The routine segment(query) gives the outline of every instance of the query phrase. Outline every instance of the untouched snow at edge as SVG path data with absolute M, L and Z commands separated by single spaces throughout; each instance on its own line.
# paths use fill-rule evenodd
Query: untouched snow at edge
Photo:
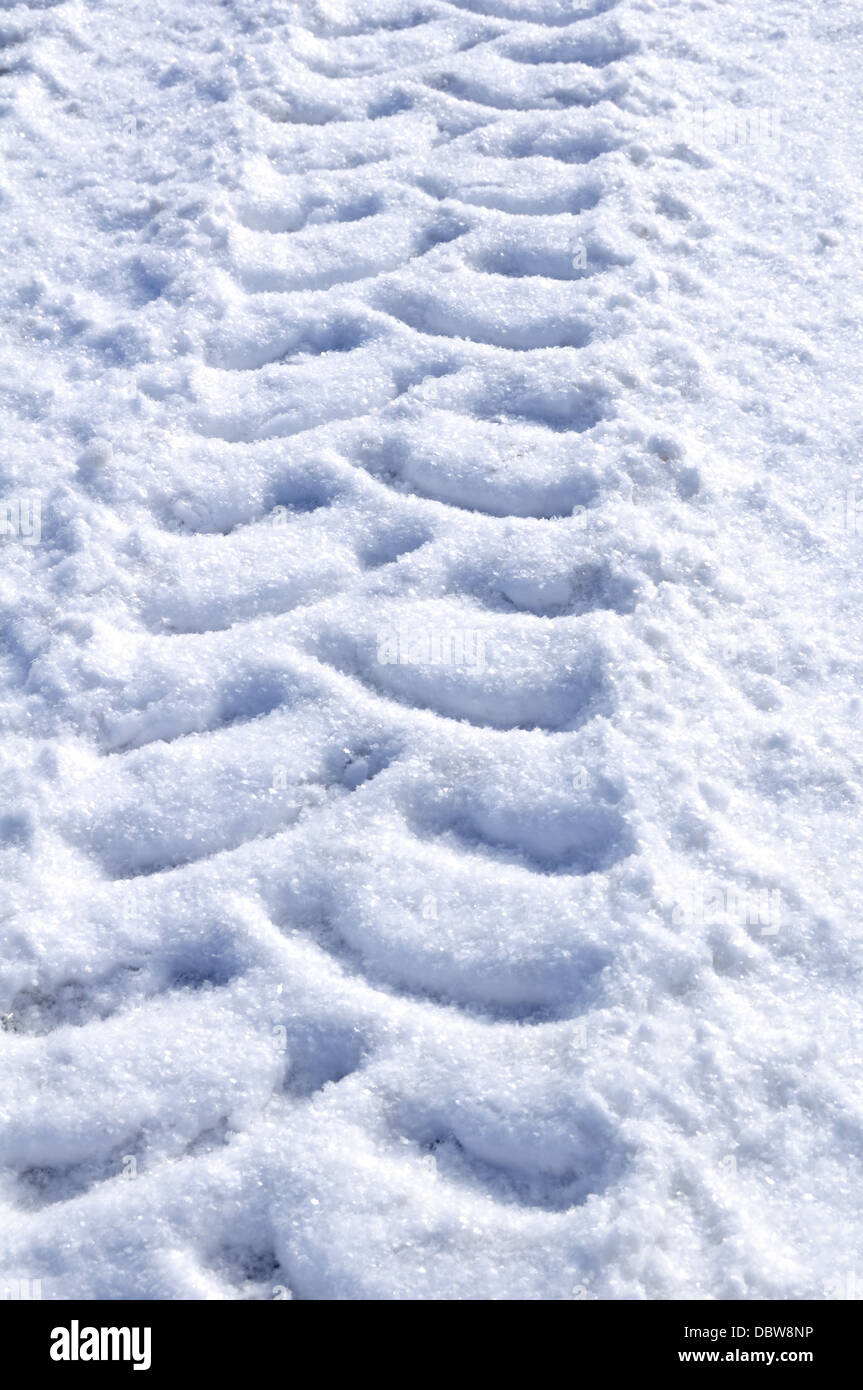
M 2 803 L 0 810 L 0 1280 L 41 1279 L 45 1298 L 840 1298 L 863 1273 L 860 870 L 863 473 L 860 463 L 860 75 L 863 23 L 852 4 L 526 0 L 72 1 L 0 7 L 0 409 L 4 500 L 41 506 L 41 535 L 0 539 Z M 774 112 L 782 135 L 735 146 L 692 116 Z M 442 636 L 461 659 L 429 662 L 424 644 Z

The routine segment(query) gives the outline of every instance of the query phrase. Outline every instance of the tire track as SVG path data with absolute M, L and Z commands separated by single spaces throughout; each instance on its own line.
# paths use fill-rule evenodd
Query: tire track
M 609 482 L 596 460 L 627 402 L 611 381 L 617 326 L 604 300 L 622 292 L 634 262 L 603 248 L 590 217 L 640 206 L 639 171 L 623 128 L 639 44 L 602 20 L 616 5 L 438 3 L 402 15 L 342 23 L 307 5 L 293 22 L 254 34 L 233 107 L 248 166 L 199 219 L 208 245 L 188 243 L 189 264 L 216 263 L 188 292 L 212 305 L 211 326 L 183 339 L 184 297 L 177 287 L 175 333 L 189 394 L 155 388 L 148 409 L 168 440 L 160 487 L 140 504 L 156 534 L 179 516 L 184 528 L 154 543 L 145 521 L 126 558 L 140 607 L 111 654 L 81 656 L 81 702 L 99 769 L 58 773 L 74 809 L 51 830 L 111 905 L 142 901 L 152 916 L 137 960 L 116 956 L 96 978 L 81 981 L 69 961 L 12 996 L 16 1047 L 103 1030 L 156 1097 L 143 1115 L 130 1104 L 86 1155 L 60 1162 L 60 1137 L 51 1133 L 26 1166 L 11 1139 L 23 1207 L 93 1202 L 113 1179 L 118 1157 L 138 1155 L 153 1186 L 177 1163 L 184 1182 L 218 1159 L 228 1166 L 274 1107 L 299 1125 L 336 1124 L 345 1088 L 367 1089 L 369 1145 L 383 1164 L 432 1162 L 449 1211 L 478 1196 L 493 1213 L 563 1220 L 625 1176 L 629 1156 L 617 1117 L 567 1099 L 570 1133 L 551 1158 L 542 1152 L 543 1115 L 519 1152 L 479 1137 L 488 1097 L 467 1096 L 464 1109 L 402 1093 L 386 1071 L 383 1035 L 395 1026 L 420 1071 L 444 1035 L 466 1064 L 504 1038 L 517 1066 L 545 1066 L 531 1051 L 602 1007 L 623 945 L 602 939 L 604 895 L 619 891 L 639 846 L 623 791 L 602 776 L 603 738 L 621 706 L 602 624 L 633 625 L 642 590 L 612 551 L 635 555 L 613 526 L 583 542 L 574 512 L 609 513 Z M 175 1139 L 165 1133 L 181 1082 L 156 1076 L 149 1035 L 176 1010 L 201 1030 L 189 1072 L 207 1086 L 207 1112 Z M 501 655 L 483 668 L 381 659 L 381 636 L 404 621 L 429 630 L 479 632 Z M 284 1251 L 263 1237 L 229 1261 L 224 1247 L 200 1262 L 231 1272 L 232 1287 L 275 1279 Z M 563 537 L 558 566 L 541 586 L 507 564 L 524 526 Z M 512 945 L 484 913 L 498 877 L 517 887 L 524 916 L 538 903 L 530 945 Z M 508 757 L 513 740 L 549 765 L 549 802 L 527 808 Z M 184 511 L 182 450 L 205 450 L 207 439 L 229 446 Z M 250 547 L 272 508 L 321 525 L 285 525 L 263 578 Z M 396 870 L 376 844 L 357 847 L 366 817 L 414 873 L 395 905 L 385 889 Z M 231 1047 L 248 1048 L 259 1083 L 245 1110 L 234 1095 Z M 243 990 L 255 971 L 273 981 L 268 1016 L 256 1015 Z M 361 500 L 372 519 L 334 547 L 328 535 Z M 570 760 L 588 777 L 585 791 L 558 788 Z M 273 1062 L 262 1040 L 283 1027 L 289 1055 Z M 448 884 L 480 885 L 460 906 L 445 899 Z M 425 29 L 459 22 L 430 54 Z M 490 766 L 499 770 L 496 797 L 477 791 Z M 227 1029 L 228 1045 L 214 1041 L 207 1005 Z M 255 907 L 212 910 L 246 891 Z M 291 764 L 285 787 L 272 785 L 278 758 Z M 432 918 L 409 895 L 435 898 Z

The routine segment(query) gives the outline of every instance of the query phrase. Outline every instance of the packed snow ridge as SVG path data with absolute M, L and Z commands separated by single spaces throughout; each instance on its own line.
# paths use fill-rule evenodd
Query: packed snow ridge
M 863 1284 L 860 865 L 863 483 L 860 476 L 860 17 L 852 4 L 708 0 L 0 0 L 0 409 L 2 413 L 0 939 L 0 1284 L 39 1280 L 45 1299 L 511 1299 L 836 1298 Z

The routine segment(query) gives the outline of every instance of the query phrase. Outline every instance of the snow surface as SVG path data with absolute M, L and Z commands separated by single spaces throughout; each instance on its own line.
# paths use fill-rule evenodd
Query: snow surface
M 860 464 L 860 9 L 830 0 L 465 0 L 0 0 L 2 563 L 0 1283 L 41 1278 L 44 1298 L 561 1299 L 844 1297 L 863 1284 L 860 865 L 863 482 Z

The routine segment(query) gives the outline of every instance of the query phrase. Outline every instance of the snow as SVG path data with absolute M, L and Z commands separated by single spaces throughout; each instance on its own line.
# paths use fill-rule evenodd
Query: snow
M 187 0 L 85 0 L 0 5 L 2 415 L 0 941 L 0 1284 L 40 1279 L 45 1299 L 823 1299 L 858 1282 L 863 1222 L 860 974 L 861 625 L 859 24 L 852 4 L 718 0 Z

